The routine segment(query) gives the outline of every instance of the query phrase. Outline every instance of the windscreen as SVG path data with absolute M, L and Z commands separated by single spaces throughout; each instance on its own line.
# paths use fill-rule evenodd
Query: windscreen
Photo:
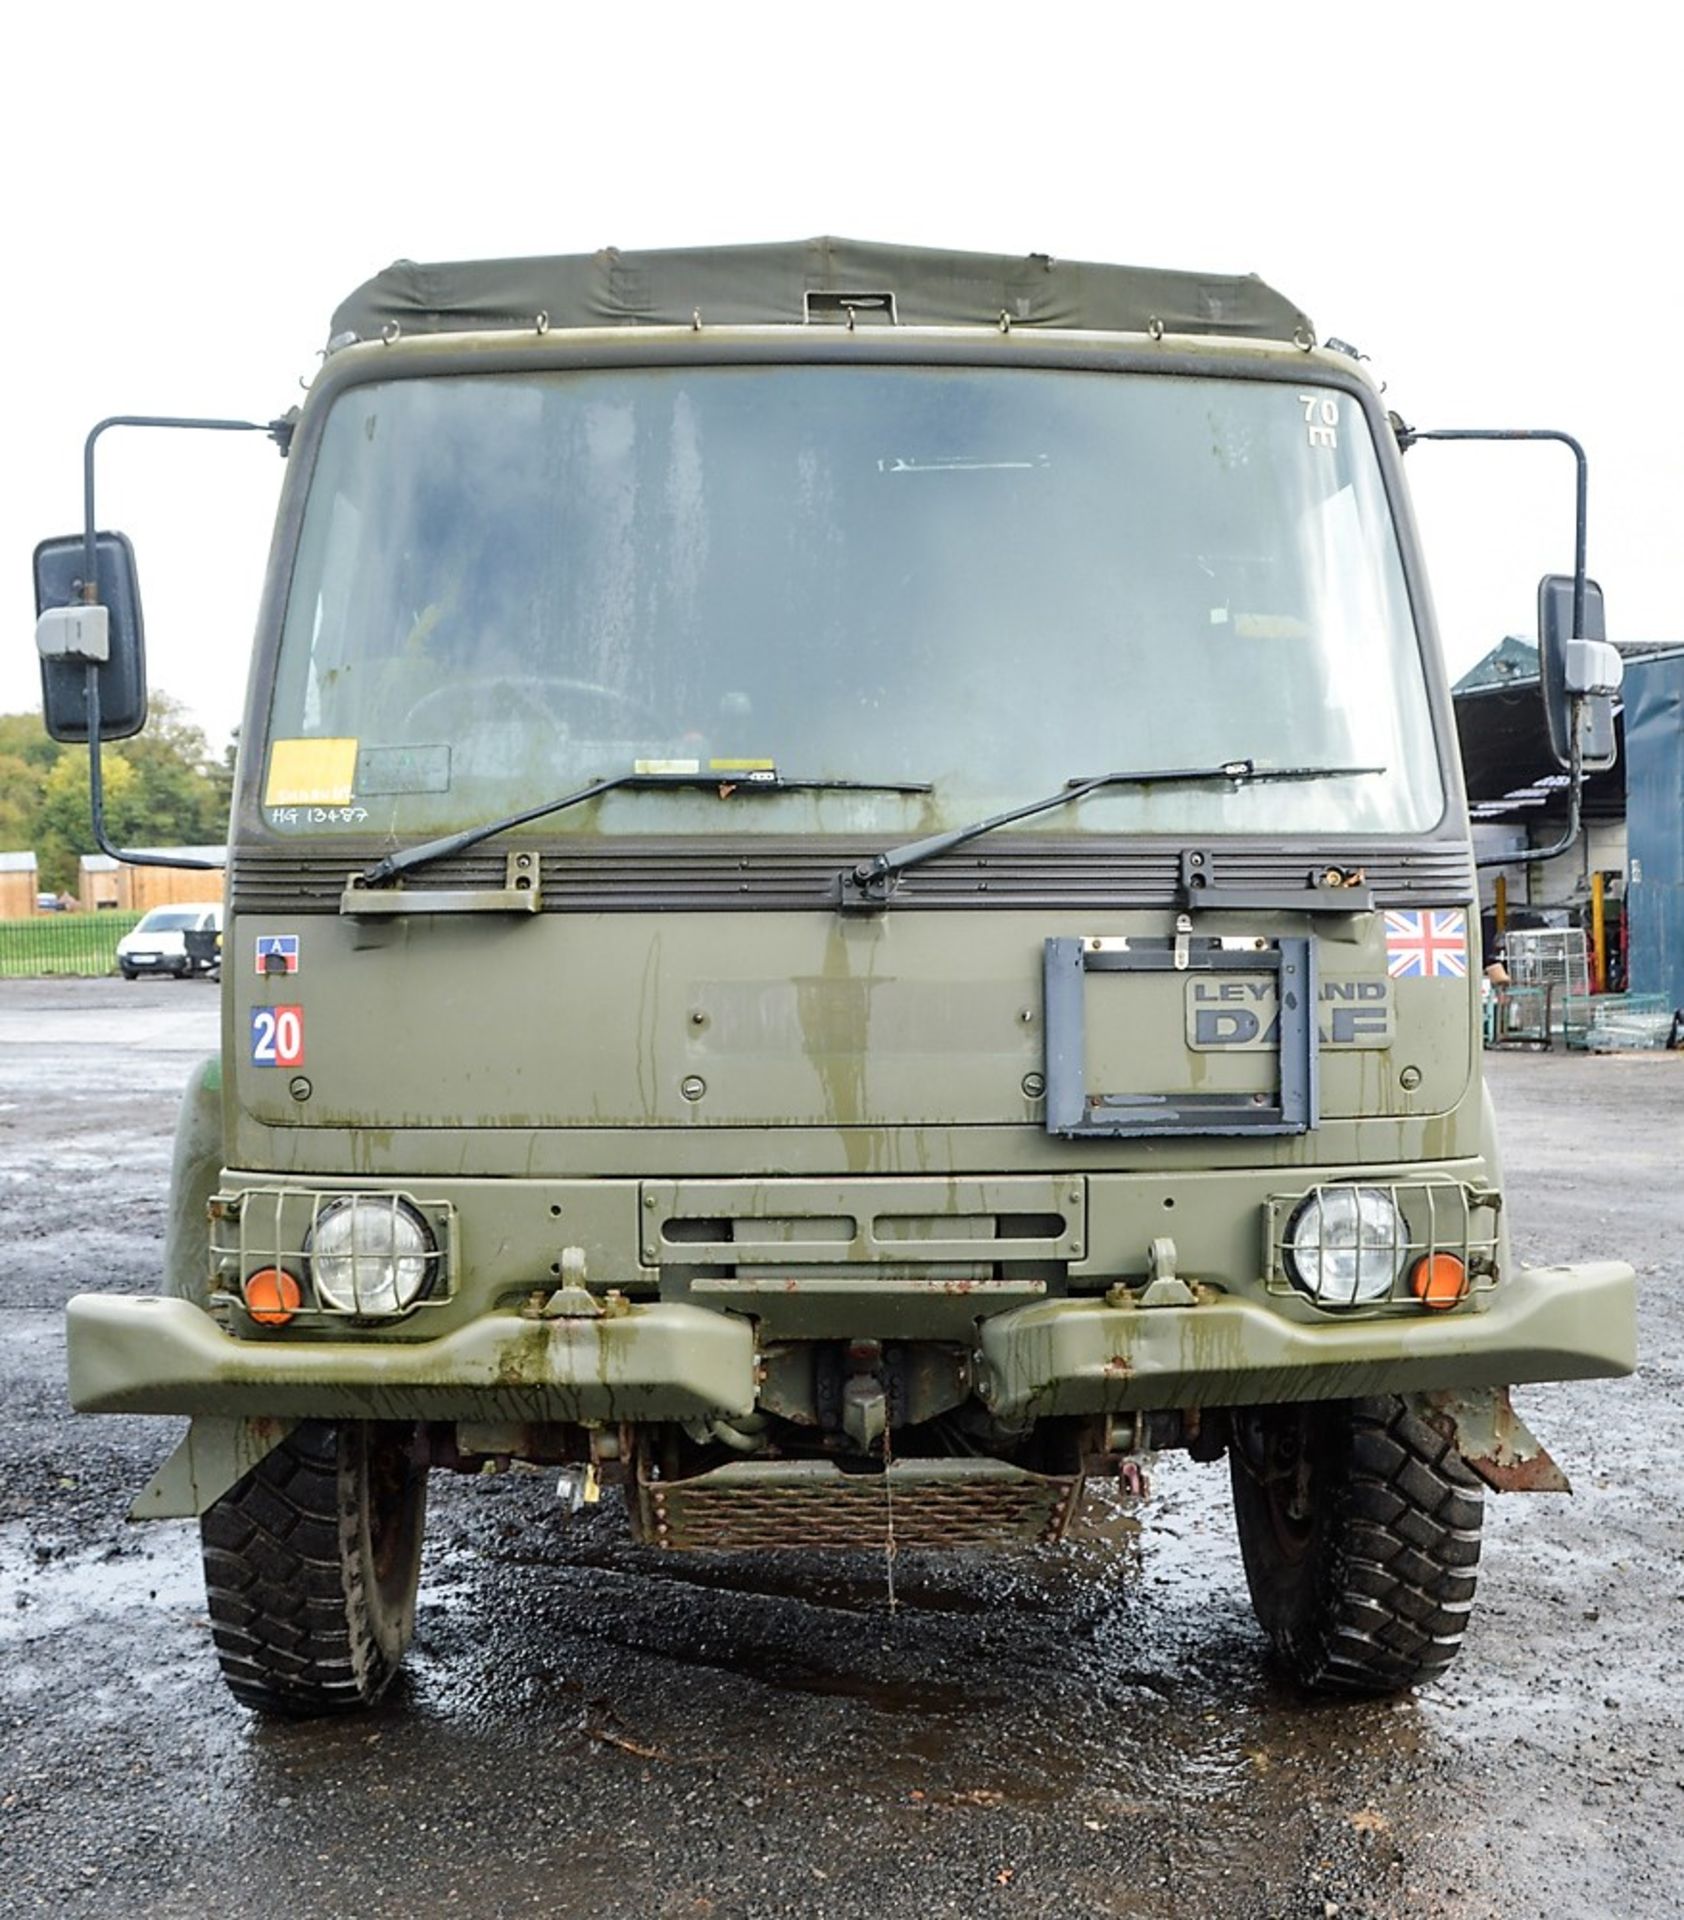
M 1026 830 L 1153 832 L 1409 831 L 1435 823 L 1443 801 L 1418 648 L 1388 503 L 1363 410 L 1340 390 L 1259 380 L 996 368 L 781 366 L 656 368 L 409 378 L 348 388 L 335 401 L 315 464 L 287 608 L 263 774 L 265 818 L 279 830 L 429 833 L 472 824 L 641 766 L 722 773 L 772 765 L 788 780 L 929 782 L 929 795 L 788 792 L 725 815 L 708 792 L 622 792 L 549 823 L 554 833 L 901 833 L 959 823 L 1098 773 L 1252 760 L 1263 766 L 1379 769 L 1306 783 L 1107 790 Z

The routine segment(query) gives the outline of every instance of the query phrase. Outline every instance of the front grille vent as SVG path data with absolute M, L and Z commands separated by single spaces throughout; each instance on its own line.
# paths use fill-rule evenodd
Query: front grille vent
M 587 848 L 535 841 L 543 855 L 542 908 L 555 912 L 810 910 L 834 904 L 839 872 L 877 849 L 792 840 L 785 846 L 662 845 L 593 843 Z M 1001 840 L 981 852 L 966 849 L 906 874 L 895 894 L 896 909 L 1107 910 L 1174 907 L 1179 893 L 1178 847 L 1109 849 L 1068 842 Z M 1363 868 L 1377 901 L 1387 905 L 1471 901 L 1474 869 L 1467 844 L 1451 842 L 1407 851 L 1319 843 L 1221 851 L 1223 884 L 1255 888 L 1301 886 L 1312 869 L 1330 864 Z M 230 897 L 238 914 L 336 912 L 348 877 L 391 849 L 383 845 L 347 841 L 330 854 L 275 844 L 243 847 L 235 854 Z M 492 844 L 432 865 L 414 883 L 442 889 L 495 889 L 504 886 L 507 845 Z

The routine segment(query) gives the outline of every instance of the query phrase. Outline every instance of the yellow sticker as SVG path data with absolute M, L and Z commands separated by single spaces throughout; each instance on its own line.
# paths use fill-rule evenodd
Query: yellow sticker
M 722 773 L 775 772 L 775 761 L 769 758 L 713 758 L 708 761 L 708 772 Z
M 264 805 L 272 807 L 298 805 L 345 806 L 352 800 L 359 742 L 356 738 L 280 739 L 272 743 Z
M 1300 641 L 1310 639 L 1311 629 L 1305 621 L 1293 615 L 1250 612 L 1233 615 L 1234 636 L 1242 640 L 1281 641 Z

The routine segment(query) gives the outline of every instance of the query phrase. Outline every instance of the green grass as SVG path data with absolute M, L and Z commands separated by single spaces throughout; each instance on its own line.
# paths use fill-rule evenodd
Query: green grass
M 108 911 L 43 915 L 19 920 L 0 920 L 0 979 L 48 975 L 97 976 L 116 972 L 115 950 L 118 939 L 138 923 L 141 914 Z

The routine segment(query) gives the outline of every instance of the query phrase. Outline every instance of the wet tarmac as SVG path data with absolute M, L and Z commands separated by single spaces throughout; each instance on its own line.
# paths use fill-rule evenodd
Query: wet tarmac
M 1684 1497 L 1673 1440 L 1684 1405 L 1680 1145 L 1684 1140 L 1684 1056 L 1504 1056 L 1491 1061 L 1519 1250 L 1530 1259 L 1624 1254 L 1642 1274 L 1642 1371 L 1635 1381 L 1529 1388 L 1518 1403 L 1575 1481 L 1576 1495 L 1492 1498 L 1475 1626 L 1447 1680 L 1396 1702 L 1307 1704 L 1271 1668 L 1248 1609 L 1221 1469 L 1162 1459 L 1145 1502 L 1092 1499 L 1071 1542 L 1017 1562 L 901 1556 L 891 1617 L 877 1560 L 663 1559 L 632 1546 L 611 1507 L 568 1522 L 547 1476 L 436 1477 L 416 1644 L 398 1694 L 368 1718 L 328 1724 L 267 1724 L 234 1705 L 214 1670 L 191 1525 L 125 1526 L 123 1507 L 175 1438 L 171 1422 L 71 1417 L 62 1390 L 62 1301 L 88 1285 L 144 1291 L 157 1273 L 173 1095 L 215 1036 L 215 989 L 191 983 L 0 983 L 0 1458 L 0 1912 L 106 1915 L 589 1915 L 661 1920 L 947 1915 L 1213 1917 L 1670 1915 L 1684 1907 Z

